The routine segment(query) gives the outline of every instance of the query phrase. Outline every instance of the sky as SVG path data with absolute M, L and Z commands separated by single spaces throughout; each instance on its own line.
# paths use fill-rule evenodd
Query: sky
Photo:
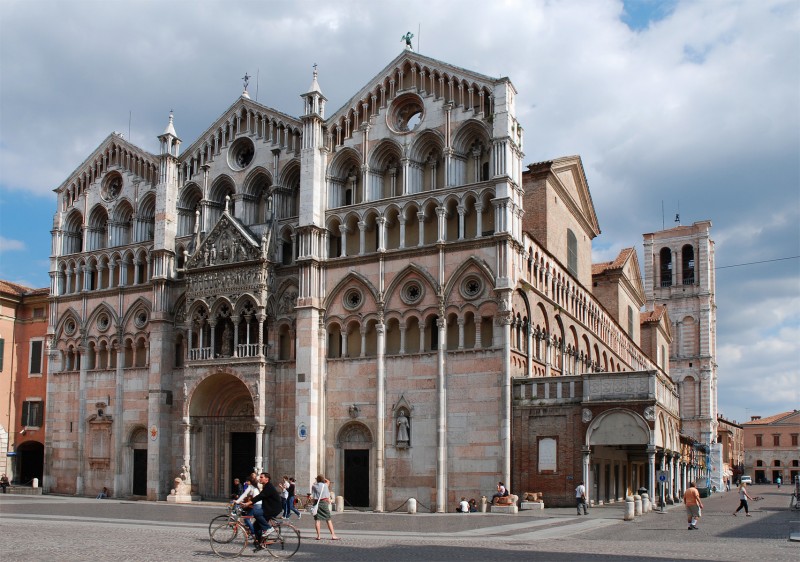
M 242 75 L 251 74 L 250 96 L 268 106 L 297 117 L 316 62 L 329 116 L 403 50 L 401 36 L 410 30 L 419 53 L 491 76 L 509 76 L 517 90 L 517 117 L 525 130 L 525 164 L 572 154 L 581 155 L 602 232 L 594 241 L 593 261 L 611 260 L 626 246 L 642 251 L 642 234 L 675 226 L 676 213 L 684 225 L 709 218 L 716 246 L 718 409 L 728 419 L 744 422 L 754 415 L 766 416 L 800 407 L 800 3 L 795 0 L 627 0 L 402 0 L 304 1 L 74 0 L 0 0 L 0 278 L 34 287 L 47 287 L 52 221 L 57 203 L 53 192 L 111 132 L 117 131 L 145 150 L 156 152 L 171 109 L 184 147 L 192 143 L 242 92 Z

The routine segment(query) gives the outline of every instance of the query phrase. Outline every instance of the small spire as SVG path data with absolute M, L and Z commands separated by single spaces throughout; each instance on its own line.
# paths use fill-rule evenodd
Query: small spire
M 166 135 L 171 135 L 177 138 L 177 135 L 175 130 L 173 121 L 174 119 L 174 114 L 171 108 L 169 115 L 169 121 L 167 126 L 163 134 Z
M 313 75 L 312 82 L 307 92 L 317 92 L 322 93 L 317 79 L 318 75 L 317 67 L 318 67 L 317 63 L 313 63 Z

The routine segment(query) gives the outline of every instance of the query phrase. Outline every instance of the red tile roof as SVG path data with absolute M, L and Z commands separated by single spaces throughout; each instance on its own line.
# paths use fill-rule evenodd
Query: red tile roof
M 799 410 L 793 410 L 758 419 L 746 422 L 741 425 L 767 425 L 779 421 L 784 418 L 797 413 Z
M 655 305 L 655 309 L 651 311 L 640 312 L 640 324 L 652 322 L 659 322 L 663 317 L 667 309 L 665 305 Z
M 617 270 L 622 268 L 635 250 L 632 248 L 624 248 L 613 261 L 596 263 L 592 265 L 592 275 L 599 275 L 611 270 Z
M 22 295 L 32 290 L 31 288 L 4 280 L 0 280 L 0 291 L 10 293 L 17 295 Z

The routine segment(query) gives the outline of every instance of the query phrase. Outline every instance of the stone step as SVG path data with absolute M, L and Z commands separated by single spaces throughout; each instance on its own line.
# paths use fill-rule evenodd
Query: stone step
M 21 495 L 42 495 L 42 487 L 34 488 L 27 486 L 12 486 L 14 485 L 8 487 L 8 493 L 12 494 Z

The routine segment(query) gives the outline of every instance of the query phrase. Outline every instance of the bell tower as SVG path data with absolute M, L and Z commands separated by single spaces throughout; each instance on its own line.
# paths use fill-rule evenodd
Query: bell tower
M 661 305 L 667 306 L 672 324 L 673 341 L 670 351 L 670 375 L 678 382 L 680 395 L 680 410 L 683 432 L 704 444 L 714 443 L 716 437 L 717 417 L 716 307 L 715 300 L 715 263 L 714 242 L 710 237 L 711 221 L 705 220 L 644 235 L 645 289 L 648 306 Z

